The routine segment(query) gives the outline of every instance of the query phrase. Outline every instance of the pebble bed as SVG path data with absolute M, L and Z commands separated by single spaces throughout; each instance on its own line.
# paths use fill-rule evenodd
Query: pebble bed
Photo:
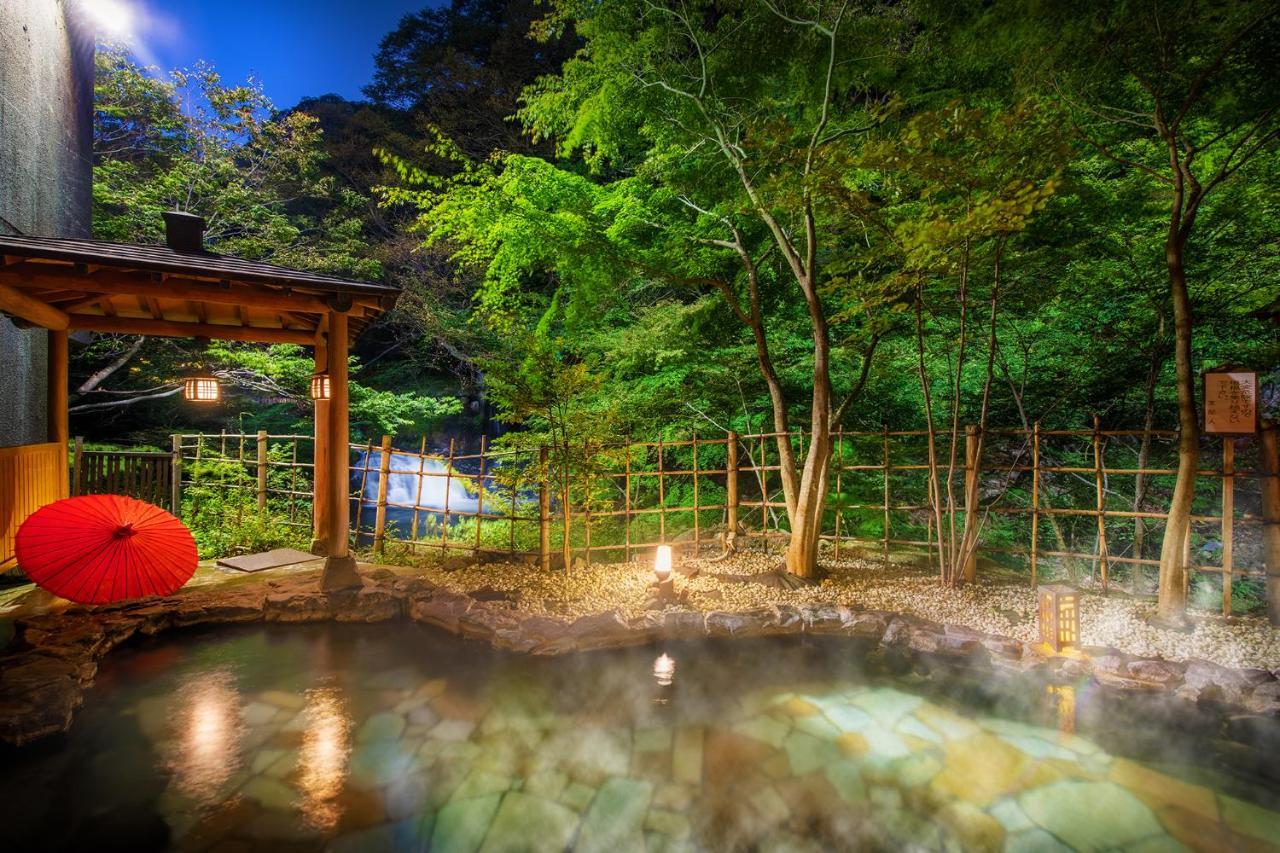
M 932 573 L 916 568 L 848 558 L 822 561 L 827 577 L 818 585 L 791 590 L 740 581 L 741 576 L 772 571 L 779 564 L 777 555 L 746 552 L 723 559 L 690 559 L 681 564 L 682 571 L 698 570 L 696 577 L 675 579 L 683 607 L 693 610 L 746 610 L 767 605 L 832 603 L 907 614 L 944 624 L 956 624 L 1026 642 L 1038 641 L 1035 593 L 1025 582 L 979 577 L 978 583 L 958 588 L 943 588 Z M 1132 655 L 1182 661 L 1200 659 L 1235 668 L 1280 669 L 1280 632 L 1260 616 L 1237 616 L 1229 620 L 1205 612 L 1191 612 L 1195 630 L 1185 633 L 1149 624 L 1155 613 L 1154 602 L 1116 593 L 1106 596 L 1086 591 L 1081 597 L 1081 626 L 1083 645 L 1113 647 Z M 478 563 L 452 571 L 428 562 L 420 572 L 432 582 L 458 592 L 494 591 L 506 594 L 523 612 L 562 617 L 577 617 L 614 609 L 630 619 L 645 611 L 654 577 L 647 563 L 576 564 L 569 572 L 547 572 L 527 563 Z

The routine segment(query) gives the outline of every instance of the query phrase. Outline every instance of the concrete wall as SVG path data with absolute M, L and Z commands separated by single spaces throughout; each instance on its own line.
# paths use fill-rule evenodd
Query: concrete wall
M 79 0 L 0 0 L 0 233 L 88 238 L 91 230 L 93 35 L 76 8 Z M 18 328 L 5 318 L 0 318 L 0 447 L 46 441 L 45 380 L 46 332 Z

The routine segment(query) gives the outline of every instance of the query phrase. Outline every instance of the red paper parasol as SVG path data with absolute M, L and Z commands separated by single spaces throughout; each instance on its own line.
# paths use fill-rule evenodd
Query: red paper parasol
M 56 595 L 84 604 L 98 604 L 151 595 L 167 595 L 181 588 L 193 575 L 198 563 L 197 549 L 191 533 L 181 521 L 163 509 L 136 499 L 117 495 L 90 495 L 61 500 L 36 510 L 20 527 L 15 542 L 18 563 L 31 580 Z

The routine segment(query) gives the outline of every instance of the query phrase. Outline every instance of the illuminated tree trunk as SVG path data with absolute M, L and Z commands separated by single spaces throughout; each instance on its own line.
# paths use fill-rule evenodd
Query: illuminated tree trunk
M 1192 349 L 1193 318 L 1186 284 L 1183 253 L 1184 239 L 1179 228 L 1181 199 L 1179 187 L 1166 253 L 1172 297 L 1175 337 L 1175 356 L 1179 425 L 1178 458 L 1177 473 L 1161 550 L 1158 591 L 1158 617 L 1165 622 L 1182 622 L 1186 605 L 1187 573 L 1185 544 L 1190 531 L 1190 520 L 1199 459 L 1199 425 L 1195 402 L 1195 388 Z

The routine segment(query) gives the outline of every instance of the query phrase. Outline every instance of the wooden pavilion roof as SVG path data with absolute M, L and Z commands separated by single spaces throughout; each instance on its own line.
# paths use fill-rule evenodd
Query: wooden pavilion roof
M 348 315 L 349 338 L 354 339 L 374 318 L 394 305 L 400 289 L 388 285 L 344 279 L 203 251 L 181 251 L 162 245 L 142 245 L 59 238 L 0 235 L 0 310 L 47 328 L 152 335 L 217 338 L 278 343 L 313 343 L 323 318 L 332 310 Z

